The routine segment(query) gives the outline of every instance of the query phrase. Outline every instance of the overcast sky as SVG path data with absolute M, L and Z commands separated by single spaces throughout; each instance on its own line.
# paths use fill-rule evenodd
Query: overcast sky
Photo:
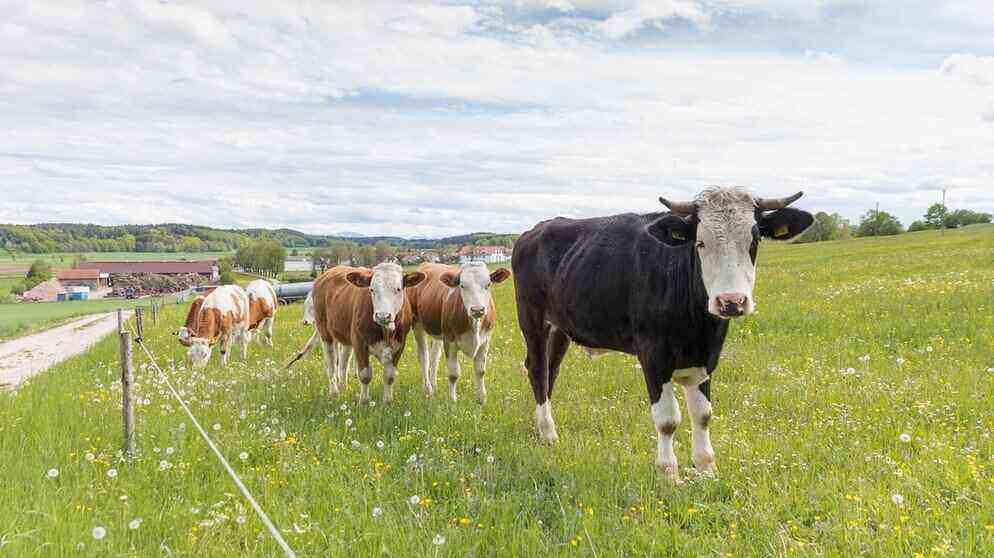
M 547 217 L 657 211 L 659 195 L 688 198 L 708 184 L 742 184 L 764 197 L 806 191 L 798 206 L 856 217 L 877 202 L 909 224 L 939 197 L 937 187 L 949 187 L 949 206 L 994 211 L 994 4 L 989 0 L 796 0 L 519 0 L 479 2 L 256 2 L 0 0 L 0 222 L 72 221 L 104 224 L 186 222 L 223 227 L 291 227 L 307 232 L 442 236 L 480 230 L 518 232 Z

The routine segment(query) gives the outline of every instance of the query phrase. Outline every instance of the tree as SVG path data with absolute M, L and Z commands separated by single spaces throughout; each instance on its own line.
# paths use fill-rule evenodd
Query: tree
M 842 216 L 836 213 L 830 214 L 823 212 L 818 212 L 814 217 L 814 223 L 804 233 L 797 238 L 796 242 L 801 243 L 837 240 L 849 237 L 849 224 Z
M 222 285 L 234 284 L 233 261 L 231 257 L 225 257 L 218 260 L 219 271 L 219 283 Z
M 908 232 L 915 232 L 933 229 L 927 222 L 920 220 L 915 220 L 908 228 Z
M 990 223 L 992 219 L 991 215 L 986 213 L 982 213 L 964 209 L 960 209 L 948 213 L 945 218 L 945 227 L 950 228 L 955 228 L 975 224 Z
M 862 218 L 855 235 L 859 237 L 876 236 L 886 236 L 904 233 L 903 226 L 896 217 L 884 211 L 870 210 Z
M 374 249 L 375 263 L 381 263 L 390 259 L 393 258 L 394 254 L 393 250 L 387 243 L 380 241 L 375 244 Z
M 944 205 L 940 203 L 935 203 L 929 207 L 924 216 L 925 223 L 930 228 L 937 229 L 945 225 L 948 212 L 948 208 Z

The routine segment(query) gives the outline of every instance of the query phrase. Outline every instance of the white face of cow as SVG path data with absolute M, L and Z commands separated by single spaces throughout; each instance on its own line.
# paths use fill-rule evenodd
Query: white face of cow
M 707 311 L 714 315 L 724 319 L 752 314 L 757 309 L 753 293 L 756 277 L 756 260 L 761 237 L 787 240 L 804 231 L 814 220 L 808 212 L 786 207 L 801 196 L 801 192 L 788 198 L 769 200 L 757 199 L 743 189 L 714 187 L 704 190 L 693 202 L 675 203 L 661 199 L 673 212 L 649 224 L 648 232 L 666 245 L 680 248 L 693 241 L 700 265 L 701 278 L 708 297 Z
M 190 346 L 187 352 L 187 356 L 193 368 L 196 369 L 204 368 L 208 364 L 212 350 L 207 340 L 203 338 L 193 338 Z
M 482 320 L 486 314 L 492 302 L 492 298 L 490 289 L 492 284 L 501 282 L 509 278 L 510 272 L 504 268 L 500 268 L 491 273 L 483 262 L 472 262 L 462 266 L 460 273 L 456 275 L 445 273 L 439 279 L 448 286 L 459 289 L 464 308 L 468 316 L 475 322 Z
M 373 319 L 376 324 L 392 331 L 395 327 L 395 320 L 402 310 L 405 299 L 404 288 L 416 285 L 424 279 L 425 275 L 419 271 L 405 274 L 399 265 L 392 263 L 380 263 L 371 270 L 348 273 L 347 279 L 356 286 L 368 288 L 371 294 L 373 309 Z
M 178 338 L 182 343 L 186 344 L 190 342 L 191 336 L 189 329 L 185 325 L 179 329 L 177 334 Z

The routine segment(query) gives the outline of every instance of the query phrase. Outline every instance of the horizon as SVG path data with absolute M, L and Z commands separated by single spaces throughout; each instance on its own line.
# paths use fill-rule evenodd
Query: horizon
M 7 133 L 0 140 L 0 223 L 87 222 L 103 225 L 173 222 L 226 229 L 285 228 L 327 237 L 341 231 L 371 236 L 435 239 L 481 231 L 515 235 L 553 216 L 580 217 L 661 210 L 656 197 L 691 198 L 708 184 L 742 185 L 766 198 L 805 191 L 798 208 L 840 214 L 854 224 L 877 203 L 908 226 L 947 190 L 947 207 L 994 213 L 994 165 L 986 154 L 994 151 L 994 12 L 987 1 L 959 0 L 944 3 L 831 0 L 803 6 L 780 0 L 493 0 L 485 2 L 376 2 L 360 5 L 306 5 L 92 2 L 81 1 L 18 5 L 0 26 L 0 100 Z

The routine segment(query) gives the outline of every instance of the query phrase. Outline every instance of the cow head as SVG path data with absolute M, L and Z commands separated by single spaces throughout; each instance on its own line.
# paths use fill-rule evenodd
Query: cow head
M 510 276 L 510 271 L 505 268 L 499 268 L 491 273 L 483 262 L 471 262 L 462 266 L 460 273 L 445 272 L 440 277 L 440 281 L 450 287 L 459 289 L 464 308 L 470 318 L 474 323 L 478 323 L 486 314 L 492 302 L 490 288 L 492 284 L 502 282 Z
M 425 274 L 421 272 L 412 272 L 404 274 L 402 268 L 394 263 L 381 263 L 370 270 L 366 269 L 348 273 L 346 277 L 349 282 L 356 286 L 369 289 L 372 297 L 373 311 L 373 319 L 376 324 L 389 330 L 393 330 L 395 326 L 395 320 L 403 307 L 404 301 L 404 289 L 415 286 L 425 279 Z
M 660 201 L 672 212 L 649 224 L 648 232 L 663 243 L 672 246 L 693 245 L 699 258 L 701 274 L 708 298 L 708 312 L 725 319 L 751 314 L 756 308 L 753 289 L 755 283 L 757 249 L 761 238 L 787 240 L 803 232 L 813 221 L 811 213 L 787 207 L 802 196 L 802 192 L 780 199 L 755 198 L 744 189 L 711 187 L 705 190 L 692 202 L 673 202 L 660 197 Z
M 189 347 L 187 351 L 187 359 L 195 369 L 203 368 L 208 364 L 212 350 L 208 339 L 199 337 L 195 337 L 191 339 Z
M 185 346 L 189 346 L 191 342 L 192 336 L 190 330 L 186 326 L 182 326 L 174 335 L 177 336 L 180 343 Z

